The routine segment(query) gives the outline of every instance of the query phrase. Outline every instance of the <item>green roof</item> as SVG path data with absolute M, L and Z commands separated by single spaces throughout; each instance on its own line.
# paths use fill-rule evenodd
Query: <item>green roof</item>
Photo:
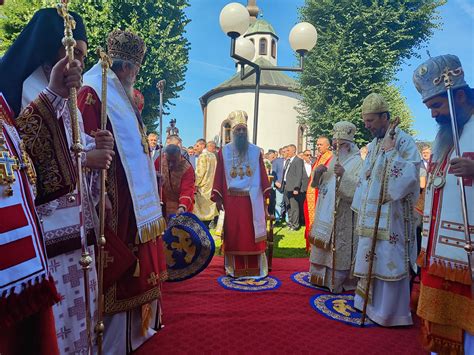
M 260 82 L 260 89 L 269 89 L 287 91 L 298 92 L 299 87 L 297 82 L 282 71 L 263 70 L 261 73 Z M 243 80 L 240 77 L 240 72 L 238 72 L 229 79 L 213 89 L 204 94 L 200 99 L 201 105 L 206 106 L 209 98 L 214 95 L 220 92 L 241 89 L 255 89 L 255 74 L 248 77 Z M 274 66 L 267 60 L 260 57 L 254 62 L 262 66 Z M 246 66 L 246 71 L 250 71 L 252 69 Z
M 270 23 L 263 19 L 257 19 L 255 23 L 249 26 L 248 30 L 247 31 L 244 36 L 245 37 L 252 34 L 261 33 L 269 33 L 278 38 L 274 29 Z

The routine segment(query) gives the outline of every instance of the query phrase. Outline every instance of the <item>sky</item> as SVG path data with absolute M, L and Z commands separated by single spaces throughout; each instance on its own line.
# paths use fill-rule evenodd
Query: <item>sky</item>
M 175 106 L 170 106 L 170 114 L 164 117 L 164 127 L 168 126 L 169 118 L 176 118 L 178 127 L 185 146 L 192 145 L 199 138 L 203 137 L 203 114 L 199 101 L 200 97 L 232 76 L 235 72 L 234 62 L 230 55 L 230 40 L 221 30 L 219 24 L 219 15 L 222 8 L 230 2 L 239 2 L 246 6 L 247 0 L 190 0 L 190 6 L 186 10 L 186 14 L 191 21 L 188 25 L 185 34 L 191 44 L 185 89 L 179 93 L 180 97 L 172 101 Z M 421 101 L 420 96 L 412 84 L 412 71 L 427 58 L 426 49 L 433 56 L 444 54 L 456 54 L 460 59 L 465 72 L 465 79 L 470 86 L 474 88 L 474 0 L 448 0 L 446 5 L 439 8 L 442 25 L 441 30 L 436 30 L 426 46 L 418 52 L 422 59 L 412 58 L 402 65 L 394 83 L 399 86 L 414 117 L 414 129 L 417 133 L 416 139 L 431 141 L 436 133 L 436 125 L 429 112 Z M 272 24 L 279 38 L 278 66 L 297 66 L 296 57 L 289 44 L 288 37 L 290 30 L 298 21 L 298 8 L 304 5 L 304 0 L 256 0 L 263 18 Z M 316 43 L 314 51 L 319 50 Z

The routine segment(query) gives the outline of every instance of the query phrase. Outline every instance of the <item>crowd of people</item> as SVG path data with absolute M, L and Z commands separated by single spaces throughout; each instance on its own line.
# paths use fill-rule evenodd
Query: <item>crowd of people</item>
M 246 112 L 235 110 L 226 117 L 231 123 L 232 141 L 219 149 L 215 143 L 199 139 L 193 147 L 184 148 L 176 129 L 171 130 L 162 146 L 156 134 L 147 135 L 141 114 L 143 98 L 134 87 L 147 48 L 141 36 L 117 28 L 107 36 L 107 53 L 112 63 L 108 69 L 101 61 L 82 74 L 88 43 L 86 29 L 80 15 L 73 13 L 75 42 L 63 41 L 64 21 L 55 9 L 41 9 L 33 17 L 0 61 L 0 214 L 0 326 L 0 354 L 85 353 L 97 350 L 96 338 L 105 329 L 102 346 L 110 354 L 130 354 L 161 328 L 161 284 L 167 277 L 167 255 L 161 238 L 172 216 L 193 212 L 209 227 L 221 224 L 226 275 L 237 278 L 261 278 L 269 275 L 266 252 L 267 220 L 271 214 L 293 231 L 304 225 L 310 264 L 311 282 L 332 292 L 355 290 L 355 307 L 381 326 L 400 326 L 413 324 L 410 308 L 410 280 L 413 272 L 422 269 L 418 310 L 425 349 L 436 352 L 467 354 L 474 352 L 474 310 L 472 290 L 472 245 L 466 240 L 465 217 L 473 221 L 474 135 L 474 92 L 465 82 L 462 66 L 457 56 L 447 55 L 431 58 L 415 70 L 413 81 L 440 128 L 430 152 L 423 147 L 422 158 L 412 137 L 399 128 L 384 97 L 372 92 L 362 103 L 362 121 L 374 138 L 368 146 L 365 158 L 353 140 L 357 129 L 351 122 L 335 122 L 332 136 L 317 138 L 318 155 L 312 158 L 310 150 L 299 153 L 293 144 L 263 155 L 259 147 L 249 142 Z M 447 89 L 452 90 L 461 156 L 456 156 Z M 100 200 L 105 206 L 104 232 L 100 228 Z M 64 45 L 74 44 L 74 60 L 67 55 Z M 460 201 L 467 201 L 464 217 Z M 462 200 L 458 182 L 465 188 Z M 108 98 L 102 103 L 105 84 Z M 104 130 L 102 126 L 103 116 L 108 119 Z M 97 262 L 98 251 L 104 256 Z

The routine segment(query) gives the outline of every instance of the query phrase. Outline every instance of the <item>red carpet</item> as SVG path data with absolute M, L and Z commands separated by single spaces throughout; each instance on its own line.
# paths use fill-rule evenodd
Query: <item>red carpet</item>
M 362 329 L 325 318 L 312 309 L 309 303 L 310 297 L 319 291 L 296 284 L 290 279 L 290 275 L 297 271 L 306 271 L 308 267 L 308 259 L 274 259 L 272 275 L 280 279 L 282 285 L 276 290 L 254 293 L 248 293 L 226 290 L 217 283 L 217 278 L 223 275 L 223 257 L 215 257 L 209 267 L 199 275 L 190 280 L 177 283 L 165 283 L 163 293 L 164 319 L 165 327 L 138 350 L 137 354 L 258 354 L 266 353 L 281 354 L 377 354 L 423 354 L 418 338 L 419 332 L 418 327 L 389 329 L 378 327 Z

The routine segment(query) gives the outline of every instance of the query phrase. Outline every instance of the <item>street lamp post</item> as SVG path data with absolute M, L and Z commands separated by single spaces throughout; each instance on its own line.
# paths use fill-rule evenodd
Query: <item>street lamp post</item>
M 241 68 L 240 73 L 241 81 L 254 74 L 256 78 L 255 87 L 254 113 L 253 132 L 253 144 L 257 144 L 258 115 L 261 72 L 265 70 L 272 71 L 281 71 L 302 72 L 304 67 L 304 59 L 307 52 L 315 47 L 317 40 L 317 32 L 315 28 L 312 24 L 305 22 L 300 23 L 294 26 L 290 32 L 289 39 L 291 47 L 300 55 L 300 62 L 298 67 L 266 66 L 262 66 L 252 62 L 255 52 L 255 48 L 253 43 L 249 39 L 242 37 L 248 29 L 250 22 L 250 15 L 247 9 L 239 3 L 230 3 L 223 8 L 220 14 L 220 24 L 221 28 L 231 39 L 231 43 L 230 56 L 237 61 Z M 246 65 L 252 68 L 250 71 L 246 72 L 245 67 Z

